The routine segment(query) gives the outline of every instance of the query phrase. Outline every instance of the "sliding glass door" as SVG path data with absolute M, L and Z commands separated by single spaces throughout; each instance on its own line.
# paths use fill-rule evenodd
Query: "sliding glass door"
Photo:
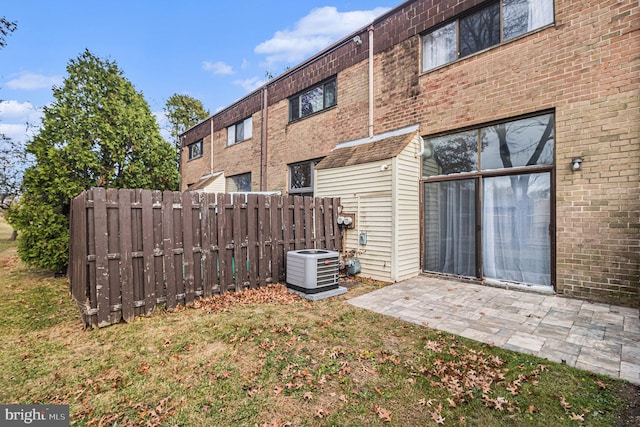
M 554 156 L 554 115 L 549 113 L 425 139 L 426 147 L 423 159 L 423 270 L 460 276 L 483 278 L 496 281 L 532 285 L 552 286 L 552 250 L 553 246 L 552 223 L 553 200 L 552 179 Z

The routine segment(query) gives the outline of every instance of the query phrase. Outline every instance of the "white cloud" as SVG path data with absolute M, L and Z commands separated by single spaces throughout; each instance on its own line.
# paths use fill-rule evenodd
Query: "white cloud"
M 246 92 L 250 92 L 262 86 L 262 85 L 267 82 L 263 79 L 256 77 L 244 79 L 239 80 L 235 80 L 233 83 L 236 85 L 241 86 Z
M 0 101 L 0 118 L 6 119 L 23 118 L 27 116 L 36 110 L 33 105 L 29 102 L 20 102 L 13 100 L 8 100 L 6 101 Z
M 234 74 L 233 68 L 231 66 L 220 61 L 213 63 L 208 61 L 204 61 L 202 65 L 203 69 L 207 71 L 211 71 L 217 75 L 227 75 Z
M 346 12 L 339 12 L 336 7 L 327 6 L 314 9 L 306 16 L 299 20 L 295 25 L 293 30 L 285 30 L 277 31 L 272 38 L 259 44 L 255 49 L 255 53 L 267 55 L 267 66 L 271 66 L 275 63 L 280 62 L 295 63 L 327 47 L 332 43 L 352 32 L 372 22 L 377 17 L 389 10 L 389 8 L 380 7 L 370 10 Z
M 8 89 L 19 90 L 28 90 L 49 89 L 55 85 L 61 85 L 64 79 L 60 76 L 48 76 L 27 72 L 23 72 L 17 77 L 8 81 L 5 85 Z
M 9 100 L 0 102 L 0 132 L 14 141 L 21 143 L 25 142 L 39 132 L 41 125 L 41 121 L 43 114 L 42 110 L 33 106 L 30 102 L 20 102 L 13 100 Z
M 241 66 L 241 69 L 247 69 L 247 68 L 249 64 L 250 63 L 246 60 L 248 59 L 243 59 Z

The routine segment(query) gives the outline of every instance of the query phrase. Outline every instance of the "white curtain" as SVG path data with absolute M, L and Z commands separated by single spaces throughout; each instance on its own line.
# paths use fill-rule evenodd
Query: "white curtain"
M 483 275 L 488 278 L 521 283 L 540 285 L 550 285 L 550 241 L 548 229 L 550 219 L 549 200 L 549 173 L 489 178 L 483 179 L 483 225 L 482 230 L 483 246 Z
M 553 0 L 528 0 L 528 31 L 531 31 L 549 24 L 553 22 Z
M 456 56 L 456 23 L 454 22 L 423 36 L 423 72 L 455 60 Z

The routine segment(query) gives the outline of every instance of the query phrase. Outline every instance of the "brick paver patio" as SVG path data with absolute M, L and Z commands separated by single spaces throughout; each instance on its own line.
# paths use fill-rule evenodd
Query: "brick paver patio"
M 640 321 L 638 309 L 615 306 L 550 295 L 503 289 L 464 282 L 426 276 L 418 276 L 348 300 L 353 305 L 408 321 L 519 352 L 527 353 L 589 371 L 624 379 L 640 385 Z

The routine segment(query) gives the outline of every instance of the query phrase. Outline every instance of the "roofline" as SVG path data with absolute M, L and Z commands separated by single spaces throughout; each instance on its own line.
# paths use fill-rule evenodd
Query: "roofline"
M 180 139 L 187 133 L 203 123 L 212 119 L 216 116 L 230 109 L 253 95 L 266 89 L 269 85 L 277 82 L 283 79 L 289 75 L 331 53 L 346 44 L 352 41 L 354 37 L 366 31 L 371 27 L 385 19 L 407 5 L 417 0 L 407 0 L 376 18 L 370 23 L 349 34 L 326 48 L 300 63 L 286 70 L 282 73 L 266 82 L 261 86 L 221 109 L 207 118 L 190 127 L 178 136 Z

